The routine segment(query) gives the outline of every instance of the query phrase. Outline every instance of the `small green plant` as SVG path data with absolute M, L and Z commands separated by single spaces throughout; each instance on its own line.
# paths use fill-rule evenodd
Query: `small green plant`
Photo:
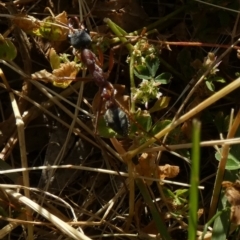
M 131 88 L 133 99 L 131 100 L 145 105 L 146 108 L 148 108 L 148 103 L 154 99 L 159 99 L 163 95 L 159 90 L 159 86 L 162 84 L 169 84 L 171 77 L 171 73 L 163 73 L 156 75 L 160 65 L 160 62 L 156 54 L 156 49 L 149 44 L 149 48 L 145 51 L 136 50 L 134 51 L 136 62 L 135 66 L 134 71 L 135 76 L 142 80 L 137 88 Z
M 217 82 L 221 83 L 225 83 L 225 81 L 221 76 L 217 76 L 217 72 L 219 71 L 218 67 L 221 62 L 220 62 L 212 68 L 208 76 L 205 80 L 206 85 L 208 89 L 212 92 L 216 91 L 215 90 L 215 86 L 214 83 Z M 205 57 L 203 62 L 202 64 L 202 68 L 205 70 L 207 70 L 216 59 L 215 53 L 209 52 L 207 56 L 208 57 Z
M 171 210 L 171 215 L 177 218 L 185 217 L 187 216 L 188 208 L 188 200 L 189 190 L 187 189 L 178 189 L 173 192 L 168 188 L 164 187 L 163 190 L 165 197 L 172 211 Z

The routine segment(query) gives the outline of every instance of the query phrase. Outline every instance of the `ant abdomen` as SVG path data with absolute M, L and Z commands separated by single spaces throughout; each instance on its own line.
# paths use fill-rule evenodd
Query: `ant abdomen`
M 123 111 L 118 107 L 110 107 L 112 108 L 108 108 L 104 115 L 104 119 L 105 121 L 107 126 L 111 128 L 120 135 L 124 137 L 125 136 L 128 134 L 129 127 L 129 123 L 128 118 L 125 112 Z

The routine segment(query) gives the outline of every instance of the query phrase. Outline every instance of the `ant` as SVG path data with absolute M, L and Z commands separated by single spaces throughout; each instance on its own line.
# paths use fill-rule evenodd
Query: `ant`
M 67 19 L 63 21 L 59 21 L 59 25 L 67 27 L 69 39 L 71 44 L 75 50 L 74 55 L 81 60 L 81 61 L 87 68 L 93 79 L 95 83 L 99 88 L 100 97 L 96 113 L 95 124 L 95 134 L 96 134 L 98 123 L 99 118 L 99 114 L 102 108 L 102 102 L 105 101 L 105 107 L 106 111 L 103 117 L 105 121 L 106 125 L 113 129 L 116 133 L 124 137 L 129 134 L 129 120 L 135 123 L 142 132 L 146 132 L 144 128 L 137 122 L 135 118 L 130 115 L 118 101 L 116 98 L 117 91 L 115 87 L 107 80 L 112 68 L 113 64 L 112 59 L 110 55 L 110 61 L 108 73 L 103 71 L 101 63 L 103 62 L 103 58 L 100 58 L 101 62 L 96 56 L 89 48 L 92 42 L 91 36 L 86 29 L 79 22 L 77 17 L 73 17 L 68 19 L 68 26 L 66 26 Z M 39 78 L 39 74 L 35 74 L 34 78 Z M 40 72 L 40 76 L 44 75 L 45 78 L 45 73 Z M 63 77 L 64 80 L 72 78 L 67 77 Z M 77 28 L 72 27 L 77 24 Z M 57 80 L 62 77 L 57 76 Z M 51 36 L 55 36 L 52 32 Z M 49 26 L 47 24 L 46 28 Z M 53 78 L 54 80 L 55 74 Z M 158 139 L 155 140 L 159 141 Z
M 105 100 L 105 107 L 106 111 L 104 115 L 104 119 L 107 125 L 111 128 L 116 132 L 122 136 L 126 136 L 128 133 L 129 123 L 128 118 L 126 114 L 118 105 L 116 101 L 115 96 L 117 92 L 113 86 L 107 79 L 112 67 L 111 63 L 107 74 L 102 70 L 100 62 L 96 56 L 89 48 L 92 41 L 90 36 L 86 29 L 82 27 L 79 23 L 78 19 L 74 18 L 80 28 L 75 30 L 73 27 L 72 19 L 71 17 L 69 26 L 72 32 L 69 35 L 71 44 L 76 50 L 75 54 L 82 62 L 87 68 L 89 72 L 92 76 L 95 83 L 99 88 L 100 96 L 100 100 L 97 112 L 96 120 L 95 125 L 95 134 L 96 130 L 101 107 L 102 101 Z

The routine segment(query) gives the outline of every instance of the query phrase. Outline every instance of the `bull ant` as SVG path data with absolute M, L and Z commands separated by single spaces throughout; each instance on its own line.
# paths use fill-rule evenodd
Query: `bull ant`
M 101 109 L 102 101 L 105 100 L 105 107 L 106 111 L 104 115 L 104 119 L 107 125 L 111 128 L 116 132 L 122 136 L 126 136 L 128 133 L 129 122 L 126 114 L 118 105 L 116 101 L 115 96 L 117 92 L 111 83 L 107 80 L 113 64 L 112 62 L 107 73 L 105 73 L 101 67 L 101 63 L 96 56 L 89 48 L 92 42 L 91 38 L 86 29 L 81 26 L 80 25 L 80 29 L 73 29 L 72 25 L 70 22 L 71 33 L 69 36 L 71 45 L 77 50 L 75 54 L 82 62 L 87 68 L 89 72 L 92 76 L 95 83 L 99 88 L 100 96 L 101 95 L 96 118 L 95 127 L 98 123 L 99 113 Z M 78 18 L 74 18 L 78 23 L 79 26 Z M 96 132 L 96 126 L 94 131 Z

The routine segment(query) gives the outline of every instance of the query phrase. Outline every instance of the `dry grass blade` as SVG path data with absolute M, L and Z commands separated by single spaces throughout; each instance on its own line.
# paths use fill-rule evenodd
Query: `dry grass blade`
M 221 187 L 221 183 L 223 180 L 224 175 L 225 171 L 226 163 L 227 163 L 230 146 L 228 144 L 224 144 L 222 150 L 222 155 L 221 160 L 219 163 L 219 165 L 216 177 L 215 185 L 212 197 L 211 205 L 209 215 L 208 219 L 209 218 L 210 220 L 213 216 L 216 208 L 217 207 L 218 199 L 220 193 Z M 232 138 L 234 137 L 240 125 L 240 111 L 238 111 L 233 123 L 230 127 L 229 130 L 227 137 L 227 139 Z
M 5 189 L 6 193 L 17 199 L 17 200 L 21 202 L 39 214 L 48 220 L 56 226 L 60 231 L 69 237 L 78 240 L 90 240 L 90 238 L 79 232 L 75 229 L 70 226 L 54 215 L 52 214 L 44 208 L 39 205 L 28 198 L 24 196 L 21 195 L 21 194 L 9 189 Z
M 22 223 L 15 221 L 17 222 L 12 222 L 8 224 L 4 227 L 1 229 L 0 230 L 0 239 L 2 239 L 9 234 Z
M 13 93 L 9 90 L 11 90 L 7 80 L 6 79 L 4 74 L 0 68 L 0 75 L 5 85 L 9 91 L 9 93 L 12 104 L 13 111 L 15 116 L 17 129 L 18 133 L 18 137 L 20 149 L 21 159 L 21 163 L 23 168 L 27 168 L 28 166 L 27 156 L 25 138 L 24 122 L 23 121 L 15 98 Z M 29 187 L 30 185 L 28 172 L 27 172 L 23 174 L 23 182 L 26 187 Z M 29 225 L 28 226 L 28 236 L 30 239 L 33 238 L 33 226 Z M 31 221 L 31 213 L 30 209 L 27 208 L 27 220 Z M 26 197 L 30 198 L 30 193 L 28 189 L 25 189 L 24 192 Z

